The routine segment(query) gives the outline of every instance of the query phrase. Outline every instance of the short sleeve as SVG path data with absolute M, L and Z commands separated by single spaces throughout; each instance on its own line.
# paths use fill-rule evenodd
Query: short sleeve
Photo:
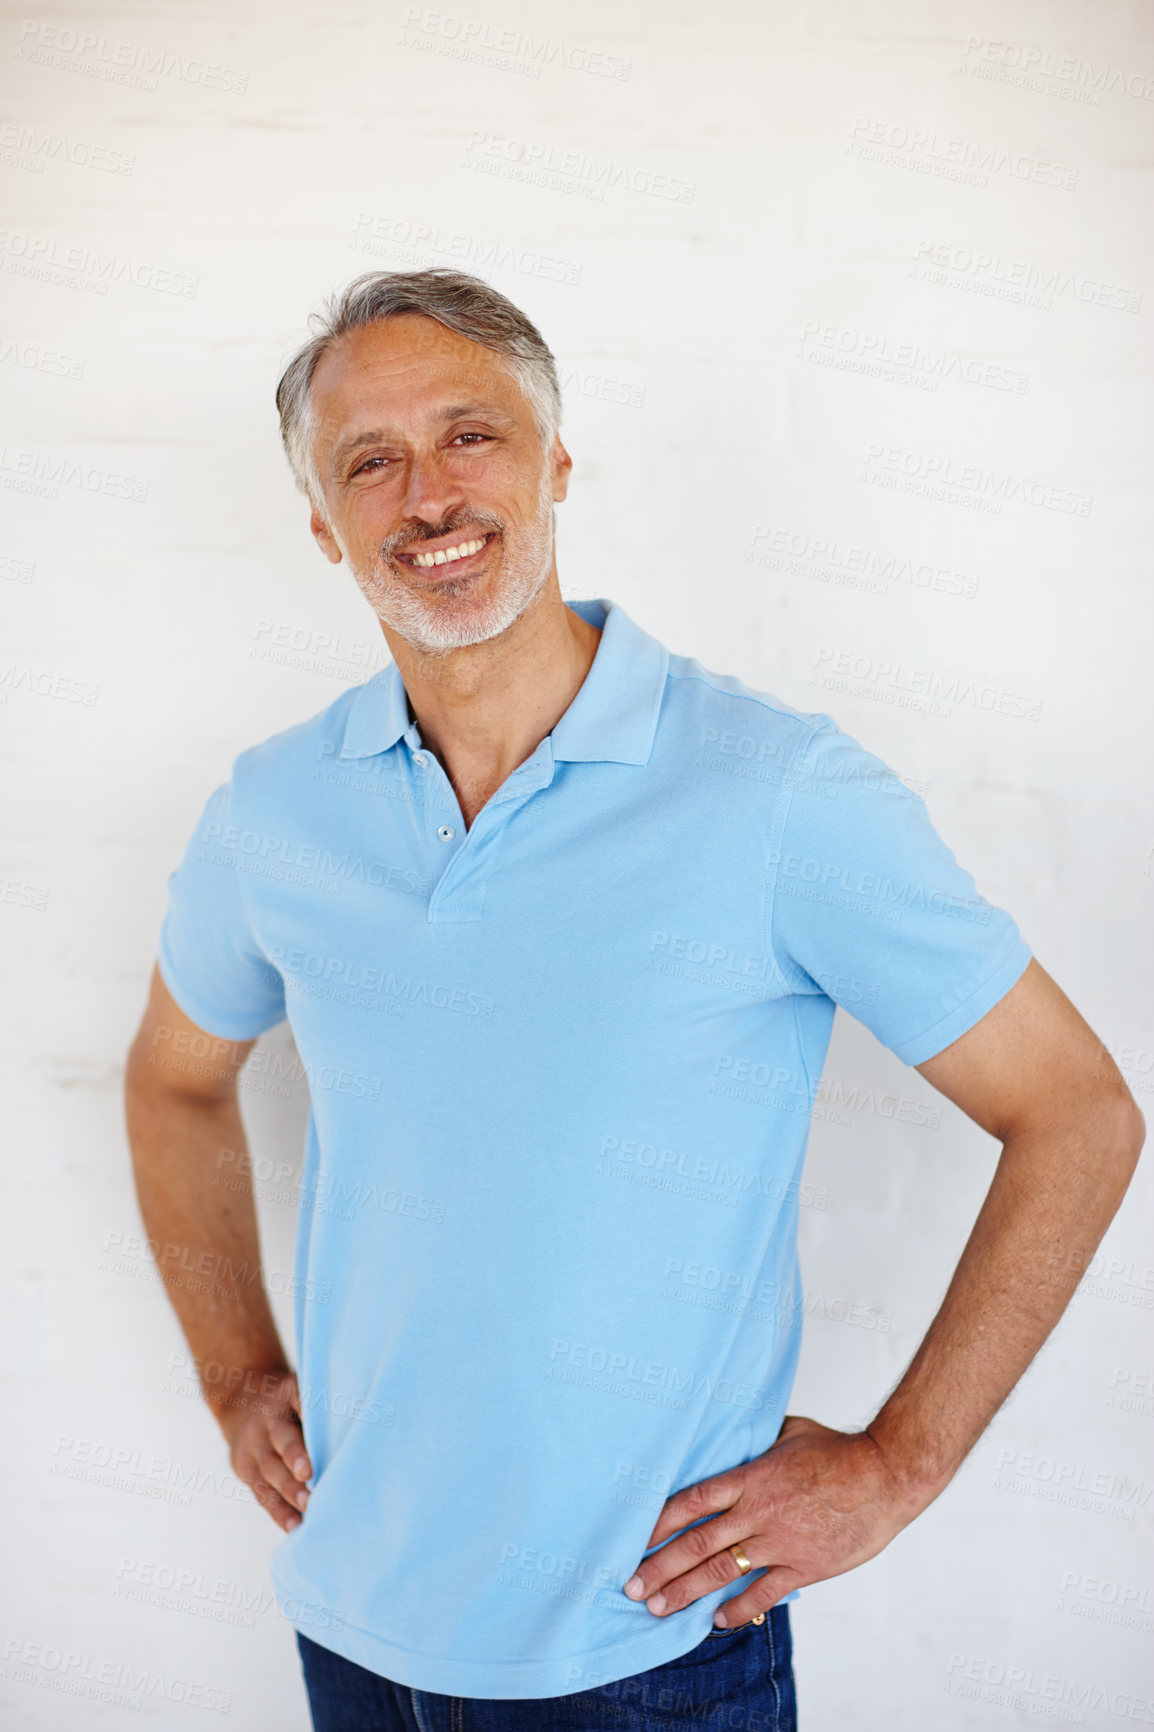
M 925 803 L 883 763 L 828 719 L 815 729 L 797 763 L 784 813 L 769 854 L 769 946 L 786 975 L 800 976 L 796 990 L 825 992 L 908 1064 L 922 1063 L 959 1038 L 1003 997 L 1023 972 L 1032 954 L 1009 913 L 989 903 L 933 827 Z
M 225 783 L 209 797 L 179 866 L 168 878 L 168 905 L 159 941 L 157 966 L 172 996 L 190 1018 L 209 1033 L 230 1040 L 251 1040 L 286 1018 L 283 979 L 260 948 L 253 934 L 233 852 L 220 844 L 230 827 L 231 784 Z

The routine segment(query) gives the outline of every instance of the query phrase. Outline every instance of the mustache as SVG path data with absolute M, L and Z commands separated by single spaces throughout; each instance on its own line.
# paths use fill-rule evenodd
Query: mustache
M 469 508 L 448 515 L 438 526 L 421 523 L 399 530 L 385 538 L 380 545 L 379 552 L 382 561 L 391 562 L 400 551 L 426 541 L 432 541 L 449 535 L 471 530 L 484 534 L 504 531 L 504 522 L 497 514 L 482 508 Z M 474 535 L 462 537 L 474 540 Z

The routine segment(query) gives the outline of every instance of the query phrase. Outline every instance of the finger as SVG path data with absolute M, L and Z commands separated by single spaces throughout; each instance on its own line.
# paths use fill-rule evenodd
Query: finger
M 720 1512 L 732 1506 L 736 1502 L 741 1490 L 741 1481 L 734 1472 L 724 1472 L 682 1489 L 667 1500 L 661 1511 L 644 1549 L 648 1550 L 690 1523 Z
M 722 1585 L 741 1572 L 727 1546 L 738 1542 L 748 1531 L 748 1523 L 729 1509 L 715 1517 L 692 1527 L 642 1561 L 623 1590 L 630 1598 L 649 1601 L 655 1593 L 664 1592 L 668 1598 L 670 1584 L 702 1569 L 713 1569 L 712 1588 Z M 712 1561 L 719 1556 L 723 1563 L 719 1565 Z M 724 1562 L 732 1567 L 724 1571 Z
M 715 1552 L 695 1568 L 670 1580 L 646 1598 L 646 1606 L 655 1617 L 666 1617 L 703 1596 L 731 1583 L 743 1574 L 729 1549 L 723 1549 Z
M 297 1481 L 280 1455 L 267 1444 L 255 1451 L 256 1466 L 260 1477 L 280 1495 L 286 1503 L 297 1510 L 303 1510 L 307 1505 L 309 1493 L 306 1487 Z
M 256 1500 L 286 1532 L 290 1532 L 300 1525 L 302 1518 L 301 1514 L 287 1503 L 275 1488 L 259 1477 L 254 1481 L 247 1482 Z
M 731 1628 L 750 1621 L 755 1616 L 770 1609 L 795 1588 L 808 1585 L 802 1573 L 785 1566 L 778 1565 L 771 1567 L 745 1591 L 727 1600 L 715 1612 L 714 1623 L 717 1628 Z
M 271 1423 L 268 1434 L 269 1441 L 298 1481 L 303 1481 L 311 1477 L 312 1467 L 303 1443 L 301 1429 L 294 1421 L 282 1420 Z

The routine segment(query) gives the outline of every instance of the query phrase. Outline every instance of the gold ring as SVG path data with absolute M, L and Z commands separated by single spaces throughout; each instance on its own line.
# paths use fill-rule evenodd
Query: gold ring
M 735 1544 L 727 1548 L 733 1556 L 742 1574 L 748 1573 L 752 1568 L 752 1564 L 740 1546 Z

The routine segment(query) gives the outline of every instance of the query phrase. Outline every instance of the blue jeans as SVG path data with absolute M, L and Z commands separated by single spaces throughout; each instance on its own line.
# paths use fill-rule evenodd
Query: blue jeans
M 633 1676 L 580 1692 L 550 1698 L 502 1700 L 451 1697 L 401 1686 L 330 1651 L 297 1631 L 297 1639 L 315 1732 L 672 1732 L 676 1728 L 693 1728 L 695 1732 L 797 1732 L 788 1607 L 783 1604 L 770 1609 L 763 1624 L 713 1631 L 685 1655 Z

